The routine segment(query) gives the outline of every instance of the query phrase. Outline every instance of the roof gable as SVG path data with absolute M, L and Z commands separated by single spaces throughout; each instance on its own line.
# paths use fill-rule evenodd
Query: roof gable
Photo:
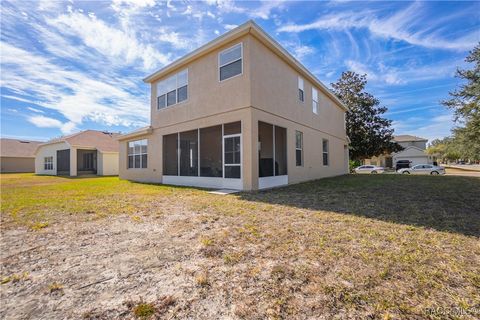
M 29 157 L 34 158 L 36 149 L 42 142 L 38 141 L 23 140 L 2 138 L 0 142 L 0 147 L 1 151 L 0 153 L 2 157 Z
M 117 139 L 120 134 L 118 133 L 113 133 L 94 130 L 86 130 L 71 135 L 65 136 L 59 138 L 53 139 L 43 144 L 44 145 L 56 143 L 61 142 L 66 142 L 70 145 L 74 147 L 83 147 L 94 148 L 102 152 L 119 152 L 119 144 Z

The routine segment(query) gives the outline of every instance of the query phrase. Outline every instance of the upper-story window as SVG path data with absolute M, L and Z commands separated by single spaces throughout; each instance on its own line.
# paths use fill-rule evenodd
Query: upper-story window
M 298 96 L 300 101 L 304 102 L 304 80 L 300 77 L 298 77 Z
M 161 109 L 182 102 L 188 98 L 188 69 L 186 69 L 162 81 L 157 84 L 157 109 Z
M 220 81 L 222 81 L 233 77 L 242 74 L 243 70 L 243 50 L 242 43 L 240 43 L 219 53 L 219 77 Z
M 318 91 L 314 88 L 312 88 L 312 109 L 313 113 L 318 114 Z

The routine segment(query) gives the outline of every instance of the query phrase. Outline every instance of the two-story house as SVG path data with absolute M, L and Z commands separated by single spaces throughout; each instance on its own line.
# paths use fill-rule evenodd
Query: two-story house
M 423 138 L 411 135 L 398 135 L 393 137 L 393 141 L 396 142 L 404 148 L 403 150 L 396 153 L 380 155 L 380 156 L 365 160 L 365 164 L 376 165 L 388 168 L 394 168 L 397 161 L 402 160 L 407 160 L 411 161 L 411 166 L 418 164 L 428 164 L 432 163 L 435 159 L 431 156 L 426 153 L 426 146 L 428 139 Z
M 347 109 L 330 90 L 255 23 L 250 20 L 144 79 L 146 83 L 151 84 L 151 126 L 120 136 L 120 156 L 119 173 L 122 179 L 169 184 L 244 190 L 255 190 L 348 173 L 348 140 L 345 129 L 345 113 Z

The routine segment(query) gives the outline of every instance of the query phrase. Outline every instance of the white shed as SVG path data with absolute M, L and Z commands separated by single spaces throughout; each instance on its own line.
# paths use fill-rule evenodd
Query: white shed
M 35 173 L 49 175 L 62 175 L 75 176 L 85 174 L 108 175 L 118 175 L 119 151 L 117 138 L 118 134 L 93 130 L 87 130 L 78 133 L 51 140 L 38 146 L 35 155 Z

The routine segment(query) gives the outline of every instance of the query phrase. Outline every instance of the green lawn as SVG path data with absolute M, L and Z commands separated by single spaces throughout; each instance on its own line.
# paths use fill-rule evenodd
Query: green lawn
M 312 318 L 324 317 L 386 319 L 405 318 L 456 318 L 452 315 L 428 314 L 429 308 L 442 308 L 444 312 L 459 310 L 466 312 L 462 319 L 476 319 L 480 304 L 480 179 L 467 177 L 382 175 L 364 176 L 353 175 L 320 180 L 262 192 L 242 193 L 224 196 L 209 194 L 205 190 L 127 182 L 114 177 L 73 179 L 22 174 L 1 175 L 2 220 L 4 228 L 30 228 L 32 234 L 44 232 L 73 219 L 85 224 L 111 216 L 127 216 L 132 224 L 169 222 L 163 238 L 175 240 L 179 251 L 185 250 L 177 265 L 198 264 L 204 272 L 192 274 L 192 291 L 184 290 L 176 316 L 202 317 L 202 307 L 212 301 L 222 301 L 218 314 L 238 318 Z M 201 292 L 192 300 L 187 299 L 196 291 Z

